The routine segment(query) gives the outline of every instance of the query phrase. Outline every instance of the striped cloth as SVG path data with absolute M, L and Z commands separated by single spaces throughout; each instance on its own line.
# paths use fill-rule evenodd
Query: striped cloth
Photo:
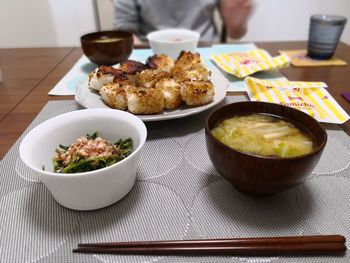
M 234 75 L 239 78 L 243 78 L 257 72 L 261 71 L 272 70 L 281 68 L 289 66 L 290 60 L 288 56 L 283 55 L 272 57 L 264 50 L 260 49 L 254 49 L 249 51 L 245 52 L 220 53 L 212 55 L 212 59 L 221 69 L 230 74 Z
M 329 93 L 326 89 L 327 85 L 322 82 L 308 82 L 281 80 L 277 80 L 273 81 L 269 80 L 262 80 L 251 77 L 246 77 L 245 83 L 249 97 L 254 101 L 262 101 L 276 103 L 296 108 L 305 112 L 312 116 L 316 119 L 321 122 L 339 124 L 343 123 L 349 119 L 349 115 L 345 112 Z

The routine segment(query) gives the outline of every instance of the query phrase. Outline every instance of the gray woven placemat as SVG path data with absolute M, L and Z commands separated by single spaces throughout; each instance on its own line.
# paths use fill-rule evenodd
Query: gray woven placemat
M 151 123 L 147 123 L 148 137 L 139 164 L 137 181 L 133 189 L 124 199 L 109 207 L 95 211 L 87 212 L 72 211 L 61 206 L 54 201 L 46 187 L 37 179 L 37 175 L 26 168 L 19 158 L 18 149 L 20 141 L 28 131 L 43 121 L 61 113 L 81 109 L 74 101 L 51 101 L 44 108 L 0 163 L 0 262 L 350 262 L 349 254 L 339 257 L 217 257 L 134 256 L 73 254 L 72 250 L 80 242 L 212 238 L 295 235 L 326 234 L 340 233 L 350 238 L 350 215 L 349 211 L 350 187 L 349 176 L 350 150 L 350 138 L 342 131 L 332 126 L 327 127 L 329 138 L 325 151 L 318 165 L 305 183 L 293 189 L 278 195 L 262 198 L 253 198 L 240 193 L 218 175 L 212 165 L 206 152 L 203 125 L 207 112 L 181 119 Z M 228 97 L 224 103 L 246 99 L 242 97 Z

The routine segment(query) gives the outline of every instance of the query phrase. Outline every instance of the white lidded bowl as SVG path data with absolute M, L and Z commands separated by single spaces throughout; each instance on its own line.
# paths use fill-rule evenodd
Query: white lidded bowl
M 176 59 L 181 51 L 190 51 L 194 52 L 198 44 L 199 39 L 201 35 L 197 32 L 185 29 L 165 29 L 161 30 L 152 32 L 147 35 L 147 39 L 148 39 L 153 52 L 158 55 L 165 54 L 174 59 Z
M 78 210 L 92 210 L 102 208 L 110 205 L 116 202 L 125 196 L 132 188 L 135 183 L 138 161 L 141 150 L 146 140 L 147 132 L 145 125 L 139 118 L 127 112 L 110 109 L 84 109 L 63 114 L 52 118 L 42 123 L 30 131 L 21 142 L 19 150 L 21 158 L 26 165 L 37 173 L 40 179 L 50 191 L 56 201 L 67 208 Z M 134 143 L 133 152 L 126 158 L 117 163 L 105 168 L 87 172 L 67 174 L 54 173 L 52 160 L 59 145 L 71 145 L 77 138 L 88 134 L 92 134 L 97 131 L 100 137 L 109 141 L 114 142 L 131 137 Z

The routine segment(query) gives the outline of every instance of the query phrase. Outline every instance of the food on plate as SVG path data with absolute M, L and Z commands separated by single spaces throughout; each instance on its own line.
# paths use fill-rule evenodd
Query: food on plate
M 171 78 L 165 78 L 163 79 L 162 79 L 156 83 L 155 88 L 159 89 L 163 92 L 164 100 L 165 106 L 164 104 L 165 109 L 171 110 L 177 108 L 182 102 L 182 98 L 180 90 L 181 87 L 180 84 L 173 79 Z
M 151 56 L 147 59 L 146 64 L 149 68 L 154 69 L 162 70 L 168 72 L 170 75 L 175 64 L 174 60 L 168 56 L 163 54 L 161 55 L 155 55 Z
M 107 167 L 120 161 L 130 155 L 133 149 L 133 141 L 130 137 L 125 140 L 121 139 L 114 143 L 108 141 L 98 136 L 97 131 L 91 135 L 87 134 L 86 136 L 79 137 L 75 142 L 68 146 L 59 145 L 59 148 L 56 149 L 56 153 L 53 159 L 54 167 L 54 172 L 61 173 L 74 173 L 87 172 Z
M 154 88 L 156 83 L 162 79 L 167 78 L 169 77 L 169 73 L 166 72 L 166 71 L 150 69 L 148 69 L 141 71 L 138 75 L 138 82 L 139 86 L 147 88 Z
M 175 64 L 172 70 L 172 74 L 174 78 L 178 81 L 195 80 L 201 80 L 208 81 L 209 79 L 210 73 L 201 60 L 200 54 L 198 53 L 194 53 L 187 51 L 182 51 L 179 56 L 175 62 Z
M 185 101 L 187 105 L 193 106 L 197 106 L 204 105 L 209 103 L 213 100 L 214 94 L 214 88 L 213 84 L 209 81 L 197 80 L 188 80 L 190 81 L 185 81 L 182 85 L 180 90 L 183 101 Z
M 128 109 L 131 113 L 136 114 L 152 114 L 161 112 L 164 108 L 164 97 L 162 92 L 160 89 L 150 88 L 151 89 L 146 88 L 134 87 L 130 86 L 126 89 L 127 103 Z
M 100 94 L 102 99 L 109 107 L 122 110 L 127 110 L 127 103 L 126 92 L 125 90 L 127 86 L 119 83 L 115 83 L 111 82 L 103 85 L 100 90 Z
M 166 110 L 173 110 L 184 104 L 191 107 L 204 105 L 212 102 L 215 94 L 213 84 L 209 81 L 210 73 L 201 60 L 199 53 L 194 53 L 187 51 L 182 51 L 176 61 L 165 55 L 153 55 L 146 60 L 146 64 L 137 61 L 129 60 L 120 64 L 118 68 L 103 66 L 99 67 L 89 74 L 89 88 L 93 89 L 98 91 L 104 103 L 109 107 L 122 110 L 127 110 L 134 114 L 156 114 Z
M 109 66 L 100 66 L 88 75 L 89 78 L 88 85 L 91 89 L 98 91 L 101 89 L 102 85 L 108 83 L 112 82 L 119 83 L 123 83 L 128 81 L 128 78 L 126 74 L 122 71 L 113 67 Z
M 126 73 L 130 82 L 136 85 L 137 83 L 137 74 L 142 71 L 146 69 L 147 69 L 146 65 L 138 61 L 131 60 L 127 60 L 127 61 L 122 62 L 119 67 L 120 70 Z
M 212 135 L 225 144 L 239 151 L 263 156 L 276 157 L 291 157 L 308 154 L 313 150 L 314 144 L 312 138 L 301 130 L 288 121 L 270 115 L 262 114 L 250 114 L 252 115 L 236 116 L 225 120 L 220 123 L 212 130 Z
M 134 74 L 138 73 L 147 68 L 146 65 L 140 62 L 132 60 L 128 60 L 126 61 L 121 63 L 119 67 L 120 70 L 128 74 Z

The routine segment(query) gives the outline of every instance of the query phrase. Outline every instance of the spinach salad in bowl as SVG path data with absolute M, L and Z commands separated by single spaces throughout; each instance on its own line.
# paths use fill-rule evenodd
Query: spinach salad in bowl
M 56 153 L 53 159 L 54 168 L 54 172 L 59 173 L 78 173 L 91 171 L 107 167 L 116 163 L 124 159 L 132 153 L 133 149 L 133 140 L 130 138 L 124 139 L 119 139 L 117 142 L 113 143 L 98 136 L 97 131 L 91 135 L 89 133 L 85 136 L 79 137 L 75 142 L 68 146 L 61 145 L 56 149 Z

